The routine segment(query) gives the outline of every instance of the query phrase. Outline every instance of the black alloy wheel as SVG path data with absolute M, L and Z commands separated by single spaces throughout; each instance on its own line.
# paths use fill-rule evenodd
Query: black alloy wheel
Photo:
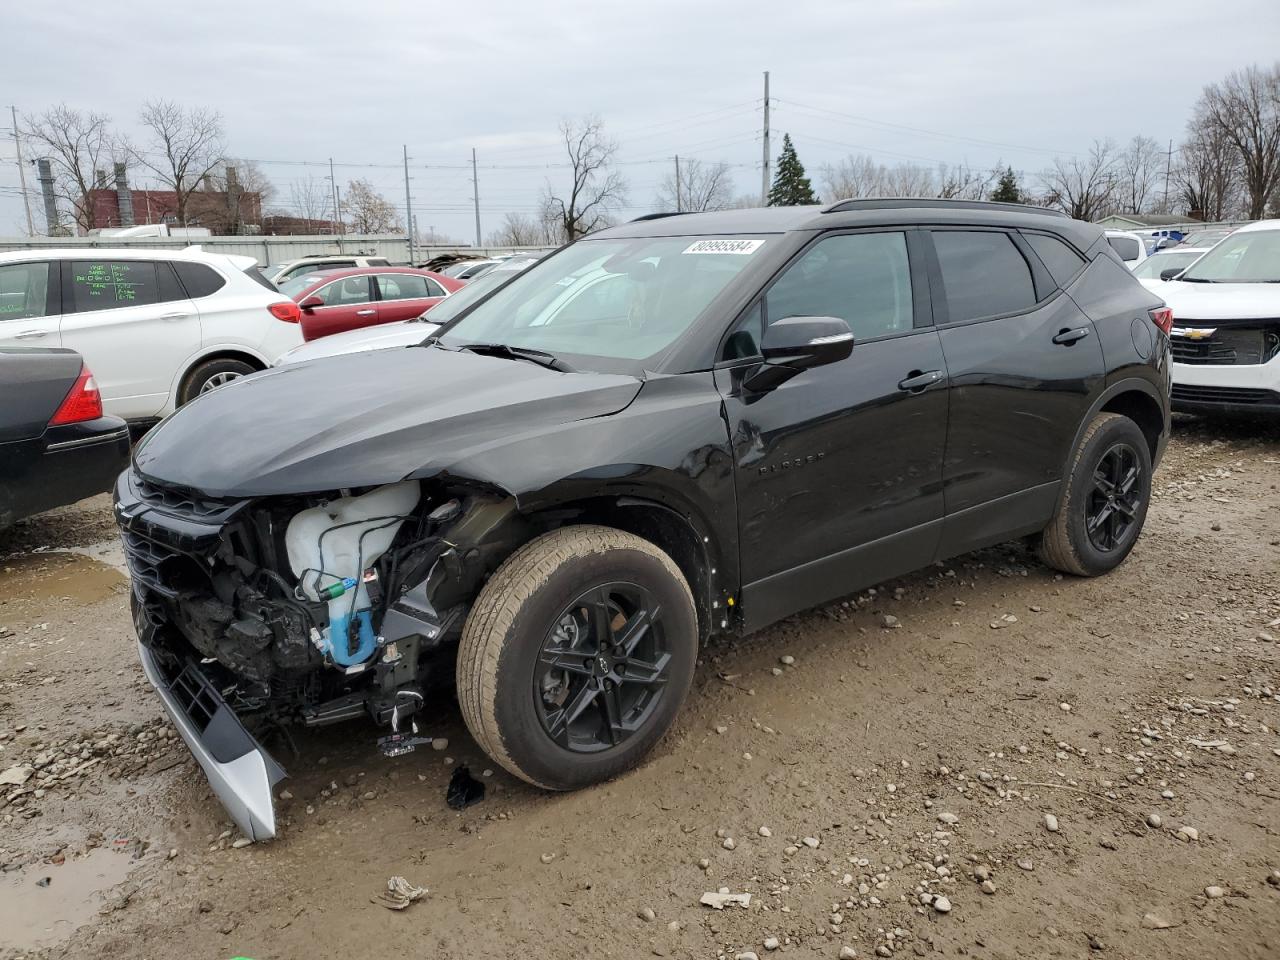
M 1094 470 L 1086 513 L 1086 530 L 1091 544 L 1100 551 L 1109 552 L 1123 544 L 1137 521 L 1143 498 L 1143 464 L 1138 452 L 1126 442 L 1120 442 L 1112 445 L 1103 455 Z
M 648 589 L 634 582 L 609 582 L 584 591 L 560 614 L 540 650 L 532 679 L 536 713 L 546 734 L 559 746 L 574 753 L 593 753 L 616 747 L 645 726 L 663 698 L 672 659 L 663 622 L 662 609 Z

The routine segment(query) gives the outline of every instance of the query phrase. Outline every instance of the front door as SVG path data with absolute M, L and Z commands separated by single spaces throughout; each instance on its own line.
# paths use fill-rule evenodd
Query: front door
M 168 401 L 174 378 L 184 363 L 198 350 L 201 340 L 199 312 L 181 289 L 168 263 L 142 260 L 84 260 L 63 261 L 63 316 L 61 324 L 62 345 L 80 352 L 97 379 L 106 412 L 128 419 L 143 419 L 159 415 Z
M 304 299 L 319 298 L 323 304 L 307 309 L 303 313 L 302 328 L 304 338 L 309 341 L 325 336 L 379 323 L 379 305 L 375 300 L 370 277 L 367 273 L 337 279 L 319 288 Z
M 947 422 L 947 375 L 938 335 L 931 324 L 926 276 L 918 253 L 920 237 L 909 230 L 828 235 L 816 241 L 795 259 L 729 336 L 715 377 L 724 399 L 734 453 L 739 514 L 743 613 L 748 629 L 928 563 L 935 555 L 943 512 L 941 481 Z M 846 319 L 856 339 L 848 359 L 802 372 L 767 393 L 753 393 L 745 382 L 758 366 L 758 343 L 766 325 L 788 316 L 834 316 Z
M 1091 321 L 1040 265 L 1041 261 L 1021 238 L 1002 230 L 959 228 L 931 232 L 938 265 L 939 295 L 935 297 L 935 314 L 951 379 L 950 431 L 944 478 L 947 522 L 942 553 L 952 554 L 1039 529 L 1051 517 L 1074 436 L 1104 378 L 1103 354 Z

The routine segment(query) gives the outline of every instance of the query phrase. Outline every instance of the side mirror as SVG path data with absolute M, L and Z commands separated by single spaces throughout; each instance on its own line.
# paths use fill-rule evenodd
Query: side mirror
M 1182 273 L 1185 268 L 1167 268 L 1169 269 L 1162 270 L 1159 275 L 1160 280 L 1165 281 L 1172 280 Z
M 311 296 L 304 299 L 299 303 L 299 307 L 304 311 L 311 311 L 317 308 L 325 305 L 323 300 L 317 296 Z
M 854 336 L 845 320 L 833 317 L 792 316 L 772 323 L 764 331 L 761 352 L 766 363 L 744 381 L 744 386 L 758 392 L 775 388 L 801 371 L 841 361 L 850 355 L 854 344 Z

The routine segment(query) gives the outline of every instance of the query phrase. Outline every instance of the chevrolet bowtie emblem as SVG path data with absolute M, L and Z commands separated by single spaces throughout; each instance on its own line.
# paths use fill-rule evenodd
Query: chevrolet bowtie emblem
M 1216 328 L 1173 327 L 1170 332 L 1171 336 L 1183 337 L 1193 340 L 1200 340 L 1208 338 L 1216 333 Z

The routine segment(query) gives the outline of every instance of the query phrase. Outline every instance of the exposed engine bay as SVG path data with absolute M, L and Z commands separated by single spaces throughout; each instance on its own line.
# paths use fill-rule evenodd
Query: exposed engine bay
M 509 497 L 409 480 L 373 488 L 302 497 L 272 497 L 230 503 L 199 498 L 176 488 L 153 484 L 132 473 L 120 478 L 116 504 L 133 581 L 134 614 L 141 642 L 162 676 L 202 690 L 177 697 L 188 715 L 202 698 L 215 697 L 238 718 L 256 717 L 268 723 L 319 726 L 366 715 L 392 729 L 378 744 L 388 756 L 412 750 L 417 730 L 412 718 L 425 701 L 431 680 L 452 681 L 452 657 L 436 655 L 459 637 L 468 605 L 488 569 L 510 550 L 526 526 Z

